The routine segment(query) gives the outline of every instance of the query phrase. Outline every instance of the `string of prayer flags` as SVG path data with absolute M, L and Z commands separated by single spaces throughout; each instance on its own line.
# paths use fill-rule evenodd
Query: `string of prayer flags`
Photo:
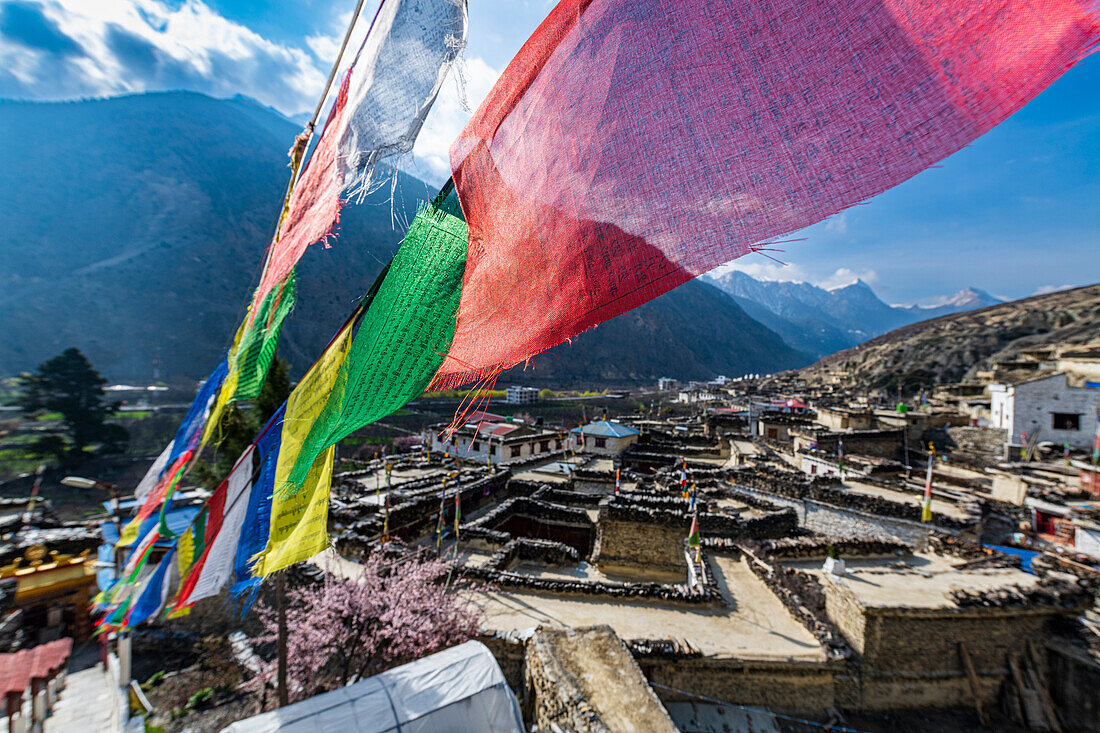
M 689 532 L 688 543 L 689 547 L 695 548 L 696 552 L 696 562 L 699 562 L 701 557 L 701 536 L 698 524 L 698 517 L 697 513 L 693 513 L 692 517 L 692 521 Z
M 928 456 L 928 460 L 926 480 L 924 496 L 922 501 L 921 522 L 928 522 L 932 520 L 932 511 L 931 507 L 932 495 L 933 469 L 935 451 L 931 443 Z
M 454 498 L 454 506 L 455 514 L 453 523 L 454 531 L 454 536 L 456 543 L 456 550 L 457 548 L 457 542 L 459 535 L 459 531 L 461 515 L 461 488 L 460 486 L 456 488 L 456 492 Z
M 233 572 L 238 542 L 250 503 L 255 447 L 250 445 L 238 460 L 234 468 L 210 498 L 210 519 L 208 523 L 204 551 L 182 582 L 174 604 L 173 611 L 187 607 L 199 600 L 216 595 L 228 582 Z
M 1091 458 L 1091 462 L 1094 466 L 1100 463 L 1100 410 L 1098 410 L 1095 416 L 1096 420 L 1093 445 Z
M 140 538 L 144 536 L 142 529 L 146 521 L 158 508 L 162 509 L 170 504 L 171 496 L 182 477 L 193 456 L 193 451 L 188 450 L 177 457 L 171 467 L 162 474 L 156 485 L 139 508 L 137 513 L 124 527 L 119 540 L 119 546 L 130 546 Z M 158 515 L 158 525 L 162 524 L 162 515 Z
M 236 382 L 226 401 L 234 401 L 255 399 L 260 393 L 275 354 L 282 324 L 293 308 L 297 294 L 295 273 L 293 269 L 267 293 L 254 316 L 246 319 L 247 325 L 232 355 L 233 369 Z
M 261 302 L 278 281 L 287 275 L 309 246 L 332 235 L 338 219 L 343 196 L 360 197 L 374 188 L 376 167 L 410 151 L 449 70 L 465 44 L 467 25 L 465 0 L 386 0 L 378 9 L 367 35 L 346 75 L 318 143 L 292 193 L 286 215 L 269 252 L 267 264 L 253 302 Z
M 145 488 L 152 473 L 152 467 L 139 486 L 145 495 L 137 514 L 124 528 L 119 541 L 120 546 L 129 546 L 137 540 L 139 527 L 157 508 L 161 509 L 161 534 L 171 535 L 164 522 L 164 513 L 171 501 L 171 497 L 195 454 L 211 413 L 211 409 L 228 372 L 228 363 L 223 361 L 202 384 L 168 447 L 154 463 L 154 467 L 161 465 L 158 477 L 151 488 Z
M 125 617 L 122 626 L 127 627 L 133 627 L 156 615 L 166 603 L 171 580 L 171 571 L 176 567 L 173 556 L 176 549 L 173 545 L 161 559 L 156 568 L 147 579 Z
M 172 449 L 167 460 L 167 465 L 172 466 L 185 451 L 195 451 L 198 447 L 217 395 L 228 372 L 228 361 L 223 361 L 203 383 L 177 431 L 171 444 Z
M 954 3 L 919 0 L 735 3 L 706 0 L 561 0 L 511 62 L 450 149 L 452 175 L 471 234 L 454 341 L 431 389 L 451 388 L 496 374 L 739 256 L 767 249 L 778 240 L 895 186 L 973 141 L 1026 104 L 1080 59 L 1100 36 L 1100 12 L 1094 0 L 988 0 Z
M 173 450 L 174 444 L 174 440 L 170 442 L 150 467 L 135 489 L 134 498 L 138 503 L 143 503 L 157 484 L 161 476 L 168 464 L 168 460 Z

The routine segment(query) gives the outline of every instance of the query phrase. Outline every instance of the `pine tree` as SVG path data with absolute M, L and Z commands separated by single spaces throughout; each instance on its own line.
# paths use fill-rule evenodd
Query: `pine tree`
M 85 449 L 93 444 L 100 443 L 113 450 L 127 439 L 125 428 L 104 422 L 118 409 L 118 403 L 106 403 L 103 386 L 107 381 L 92 366 L 85 356 L 77 348 L 69 348 L 57 356 L 39 365 L 34 372 L 21 375 L 18 380 L 21 391 L 18 404 L 25 412 L 34 413 L 42 411 L 60 413 L 64 427 L 63 433 L 71 445 L 70 457 L 78 461 L 83 458 Z M 52 443 L 60 458 L 64 457 L 64 447 L 55 438 Z

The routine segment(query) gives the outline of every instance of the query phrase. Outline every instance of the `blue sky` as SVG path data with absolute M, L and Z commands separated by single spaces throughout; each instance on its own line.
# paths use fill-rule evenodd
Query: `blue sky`
M 1003 297 L 1021 297 L 1052 289 L 1089 284 L 1100 278 L 1100 53 L 1079 64 L 1013 118 L 946 161 L 877 198 L 794 236 L 807 239 L 787 246 L 783 267 L 756 254 L 732 266 L 762 278 L 803 280 L 834 287 L 863 277 L 889 302 L 913 302 L 976 286 Z M 149 90 L 190 89 L 218 96 L 246 95 L 300 120 L 314 105 L 355 2 L 349 0 L 0 0 L 0 97 L 47 100 L 105 96 Z M 470 106 L 479 103 L 509 60 L 552 7 L 550 0 L 470 0 L 470 35 L 464 63 L 465 96 Z M 446 150 L 468 116 L 458 82 L 446 86 L 416 146 L 416 171 L 439 182 L 447 175 Z

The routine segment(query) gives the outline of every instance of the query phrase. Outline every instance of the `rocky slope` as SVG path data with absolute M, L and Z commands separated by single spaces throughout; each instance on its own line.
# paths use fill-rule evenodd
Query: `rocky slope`
M 1046 294 L 925 321 L 899 328 L 853 348 L 829 356 L 801 371 L 809 380 L 835 374 L 845 382 L 865 388 L 895 388 L 900 382 L 908 390 L 923 384 L 958 382 L 999 359 L 1006 358 L 1026 348 L 1058 342 L 1083 343 L 1100 335 L 1100 283 L 1090 286 Z

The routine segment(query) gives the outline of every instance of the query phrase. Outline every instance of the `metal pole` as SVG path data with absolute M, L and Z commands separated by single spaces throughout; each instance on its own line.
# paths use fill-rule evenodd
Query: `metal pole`
M 287 631 L 285 593 L 285 577 L 283 573 L 278 573 L 276 581 L 277 613 L 277 684 L 278 706 L 283 707 L 289 704 L 286 673 L 287 665 Z

